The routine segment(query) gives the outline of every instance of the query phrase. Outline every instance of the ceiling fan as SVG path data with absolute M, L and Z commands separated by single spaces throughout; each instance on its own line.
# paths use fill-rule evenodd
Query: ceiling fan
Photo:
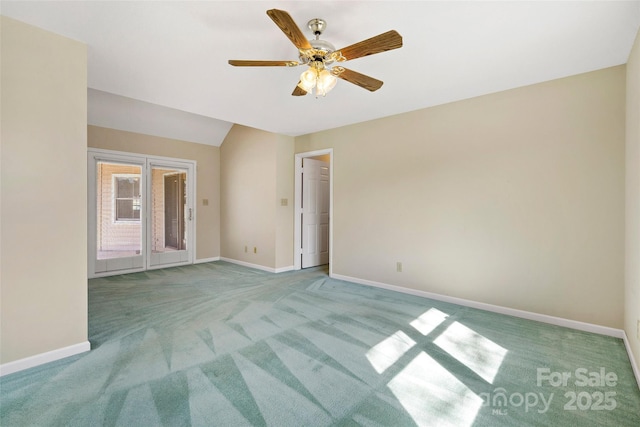
M 334 64 L 402 47 L 402 36 L 394 30 L 389 31 L 338 50 L 330 43 L 319 38 L 326 27 L 326 22 L 318 18 L 309 21 L 308 26 L 315 36 L 315 40 L 308 40 L 287 12 L 282 10 L 273 9 L 266 11 L 268 15 L 299 50 L 299 61 L 241 60 L 228 60 L 229 64 L 233 66 L 281 66 L 292 67 L 306 64 L 309 68 L 302 73 L 298 84 L 292 93 L 293 96 L 302 96 L 315 91 L 316 96 L 324 96 L 335 86 L 338 77 L 372 92 L 377 90 L 383 85 L 382 81 L 343 67 Z

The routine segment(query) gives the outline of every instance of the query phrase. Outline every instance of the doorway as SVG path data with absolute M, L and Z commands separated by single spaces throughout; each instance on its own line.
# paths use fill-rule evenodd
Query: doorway
M 88 277 L 97 277 L 193 263 L 194 257 L 194 230 L 195 162 L 100 150 L 88 150 L 89 219 Z
M 333 192 L 333 149 L 327 149 L 295 154 L 295 179 L 294 262 L 294 270 L 328 264 L 330 275 L 332 270 L 331 266 L 332 252 Z
M 184 207 L 186 204 L 186 173 L 181 173 L 171 172 L 164 175 L 164 197 L 162 201 L 164 205 L 164 231 L 165 235 L 164 244 L 165 249 L 181 250 L 185 248 L 184 215 Z
M 188 237 L 194 235 L 188 232 L 189 225 L 193 223 L 193 209 L 190 203 L 194 198 L 189 192 L 189 184 L 192 180 L 193 174 L 188 167 L 175 161 L 149 159 L 150 187 L 149 223 L 150 231 L 148 262 L 149 268 L 153 268 L 190 263 L 190 257 L 193 252 L 189 246 Z

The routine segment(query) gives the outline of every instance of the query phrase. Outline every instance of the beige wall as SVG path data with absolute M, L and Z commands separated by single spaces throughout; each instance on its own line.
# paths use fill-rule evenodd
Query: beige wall
M 620 66 L 296 138 L 296 153 L 332 147 L 334 155 L 333 273 L 337 274 L 607 326 L 619 328 L 623 326 L 625 67 Z M 403 273 L 396 273 L 397 262 L 403 262 Z
M 640 340 L 637 334 L 640 334 L 638 322 L 640 322 L 640 33 L 639 31 L 627 65 L 626 82 L 627 86 L 626 109 L 626 241 L 625 320 L 624 327 L 638 368 L 640 371 Z
M 234 125 L 221 146 L 221 220 L 224 225 L 221 237 L 221 252 L 223 257 L 274 269 L 290 267 L 293 263 L 293 159 L 294 138 L 292 138 L 238 125 Z M 287 206 L 281 206 L 281 199 L 287 199 Z M 257 253 L 252 252 L 255 246 Z
M 0 363 L 4 364 L 31 356 L 87 342 L 87 193 L 86 178 L 87 58 L 85 45 L 2 16 L 1 21 L 1 68 L 1 204 L 0 223 L 1 339 Z
M 294 156 L 295 140 L 291 137 L 277 135 L 276 168 L 276 261 L 275 268 L 287 268 L 292 266 L 294 262 L 294 213 L 295 209 L 294 200 L 294 172 L 295 174 Z M 283 206 L 283 199 L 286 200 L 286 206 Z
M 197 204 L 196 227 L 196 259 L 208 259 L 220 256 L 220 151 L 218 147 L 123 131 L 93 126 L 88 126 L 88 147 L 95 148 L 190 160 L 195 160 L 197 164 L 196 179 L 196 200 Z M 203 198 L 208 200 L 208 206 L 203 205 Z

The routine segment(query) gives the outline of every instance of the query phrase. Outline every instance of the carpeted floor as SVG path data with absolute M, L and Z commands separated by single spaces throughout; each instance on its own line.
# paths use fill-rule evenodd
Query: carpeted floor
M 89 328 L 91 352 L 0 378 L 0 425 L 5 426 L 241 426 L 245 425 L 296 426 L 359 425 L 366 426 L 640 426 L 640 392 L 621 340 L 330 279 L 323 268 L 276 274 L 271 274 L 222 262 L 204 264 L 89 280 Z

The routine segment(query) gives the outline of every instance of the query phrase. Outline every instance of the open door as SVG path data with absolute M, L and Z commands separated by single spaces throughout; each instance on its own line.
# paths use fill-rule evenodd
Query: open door
M 332 272 L 331 260 L 332 256 L 332 209 L 333 192 L 332 188 L 333 172 L 332 164 L 333 150 L 329 148 L 315 151 L 295 154 L 295 178 L 294 183 L 295 205 L 294 228 L 294 269 L 299 269 L 328 264 L 330 276 Z
M 329 187 L 330 180 L 329 173 L 329 163 L 324 161 L 306 158 L 303 161 L 302 186 L 302 240 L 301 267 L 305 268 L 328 264 L 329 260 Z

